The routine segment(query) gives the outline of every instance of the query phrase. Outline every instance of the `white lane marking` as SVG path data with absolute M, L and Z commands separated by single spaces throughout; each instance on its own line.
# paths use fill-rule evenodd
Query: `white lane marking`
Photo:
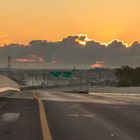
M 20 116 L 20 113 L 4 113 L 1 118 L 0 120 L 6 122 L 16 121 Z
M 80 115 L 78 113 L 74 113 L 72 114 L 68 114 L 69 117 L 78 117 Z
M 87 115 L 83 115 L 80 117 L 89 118 L 93 118 L 95 116 L 92 114 L 85 114 Z M 69 117 L 78 117 L 80 115 L 78 113 L 74 113 L 72 114 L 68 114 Z
M 88 118 L 93 118 L 95 116 L 92 114 L 85 114 L 87 115 L 83 115 L 83 117 Z
M 114 134 L 112 132 L 111 137 L 114 137 Z

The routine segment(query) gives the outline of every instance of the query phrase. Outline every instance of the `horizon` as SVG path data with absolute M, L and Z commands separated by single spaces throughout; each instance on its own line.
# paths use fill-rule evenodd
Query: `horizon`
M 65 39 L 69 38 L 70 37 L 77 37 L 75 36 L 79 37 L 79 39 L 75 39 L 75 42 L 79 43 L 80 45 L 84 47 L 85 46 L 86 46 L 88 42 L 92 42 L 93 41 L 98 43 L 106 47 L 109 47 L 107 46 L 115 41 L 122 43 L 126 48 L 128 48 L 132 46 L 133 44 L 133 43 L 137 42 L 139 44 L 140 42 L 136 40 L 131 43 L 129 43 L 129 44 L 123 41 L 124 40 L 118 40 L 120 39 L 116 38 L 108 42 L 102 42 L 98 40 L 90 39 L 87 34 L 75 34 L 73 35 L 68 35 L 68 36 L 56 41 L 52 41 L 45 39 L 38 39 L 30 40 L 27 44 L 19 43 L 10 42 L 6 44 L 1 44 L 0 42 L 0 48 L 9 46 L 13 44 L 15 44 L 22 45 L 27 47 L 30 43 L 30 42 L 35 41 L 47 41 L 49 43 L 54 43 L 61 42 Z M 80 39 L 81 37 L 81 41 Z

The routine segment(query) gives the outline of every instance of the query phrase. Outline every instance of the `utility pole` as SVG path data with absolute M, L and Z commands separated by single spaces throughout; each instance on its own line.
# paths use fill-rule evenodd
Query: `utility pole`
M 76 74 L 75 71 L 76 73 L 76 67 L 74 65 L 73 70 L 72 76 L 73 74 L 72 79 L 73 91 L 75 91 L 75 89 L 76 85 L 75 87 L 76 81 L 76 76 L 75 78 Z
M 8 56 L 8 75 L 10 75 L 11 69 L 11 56 Z
M 79 89 L 81 92 L 82 88 L 82 72 L 80 68 L 79 75 Z
M 11 56 L 8 56 L 8 69 L 12 68 L 11 67 Z

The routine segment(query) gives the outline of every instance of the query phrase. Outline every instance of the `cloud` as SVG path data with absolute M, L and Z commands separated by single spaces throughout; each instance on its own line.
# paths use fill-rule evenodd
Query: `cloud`
M 105 45 L 104 43 L 94 40 L 89 39 L 86 35 L 80 35 L 82 34 L 78 35 L 69 36 L 57 42 L 50 42 L 46 40 L 34 40 L 32 41 L 26 46 L 18 44 L 14 44 L 6 45 L 6 47 L 0 48 L 0 52 L 1 62 L 4 67 L 7 62 L 7 56 L 11 54 L 12 60 L 17 60 L 12 63 L 15 67 L 21 66 L 19 67 L 24 67 L 26 62 L 27 63 L 42 63 L 41 67 L 50 68 L 71 68 L 75 65 L 79 68 L 86 68 L 95 67 L 100 64 L 97 63 L 97 60 L 101 60 L 104 62 L 103 67 L 119 67 L 122 65 L 139 66 L 140 55 L 140 44 L 139 42 L 135 42 L 130 45 L 129 48 L 125 48 L 127 47 L 125 43 L 116 39 L 109 43 Z M 85 42 L 84 46 L 78 41 Z M 19 63 L 22 62 L 24 63 Z
M 44 61 L 43 57 L 38 56 L 34 55 L 29 55 L 28 57 L 22 58 L 16 58 L 15 61 L 18 62 L 22 63 L 33 62 L 43 62 Z

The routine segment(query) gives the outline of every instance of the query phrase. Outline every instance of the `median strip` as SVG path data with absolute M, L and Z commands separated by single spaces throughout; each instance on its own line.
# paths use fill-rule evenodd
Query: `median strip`
M 52 140 L 52 138 L 49 128 L 47 120 L 44 106 L 42 100 L 38 97 L 36 93 L 33 93 L 34 98 L 38 101 L 39 107 L 40 116 L 41 126 L 42 130 L 43 140 Z

